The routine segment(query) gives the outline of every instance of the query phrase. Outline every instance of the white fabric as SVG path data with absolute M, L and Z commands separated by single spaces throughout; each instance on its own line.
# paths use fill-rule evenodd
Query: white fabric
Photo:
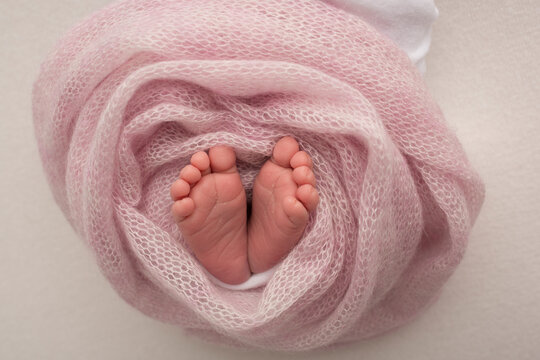
M 431 26 L 438 16 L 438 10 L 432 0 L 327 0 L 325 1 L 360 17 L 396 43 L 398 47 L 405 51 L 411 60 L 423 75 L 426 69 L 425 60 L 431 41 Z M 264 272 L 252 275 L 248 280 L 241 284 L 233 285 L 222 282 L 207 272 L 210 279 L 216 284 L 232 290 L 244 290 L 256 288 L 266 284 L 280 265 L 278 264 Z
M 277 269 L 281 263 L 278 263 L 272 268 L 260 273 L 254 274 L 247 280 L 243 283 L 235 285 L 227 284 L 216 278 L 205 269 L 205 271 L 212 282 L 223 287 L 233 290 L 243 290 L 256 288 L 260 286 L 265 285 L 269 280 Z
M 406 52 L 411 60 L 417 67 L 421 73 L 425 73 L 425 57 L 429 49 L 431 41 L 431 26 L 438 16 L 438 10 L 435 5 L 433 0 L 327 0 L 327 2 L 332 4 L 358 16 L 375 27 L 379 31 L 394 41 L 400 48 Z

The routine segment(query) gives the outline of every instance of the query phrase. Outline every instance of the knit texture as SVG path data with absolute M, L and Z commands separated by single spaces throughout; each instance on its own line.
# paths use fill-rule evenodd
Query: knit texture
M 371 337 L 406 323 L 433 302 L 463 256 L 468 235 L 483 202 L 484 186 L 470 165 L 455 135 L 447 128 L 442 115 L 406 54 L 362 20 L 319 0 L 243 0 L 142 0 L 117 2 L 90 16 L 67 34 L 44 63 L 32 93 L 35 131 L 44 169 L 54 197 L 73 227 L 93 251 L 101 270 L 122 298 L 145 314 L 179 326 L 206 339 L 236 346 L 288 350 L 304 350 Z M 222 143 L 236 148 L 239 170 L 250 200 L 254 177 L 271 152 L 276 140 L 291 134 L 312 157 L 321 201 L 298 245 L 288 255 L 265 286 L 238 292 L 212 284 L 185 242 L 171 216 L 169 188 L 193 153 Z

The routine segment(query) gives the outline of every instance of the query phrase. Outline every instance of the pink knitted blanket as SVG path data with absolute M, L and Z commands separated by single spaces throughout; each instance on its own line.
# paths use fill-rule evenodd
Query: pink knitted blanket
M 304 350 L 371 337 L 404 324 L 432 303 L 462 258 L 469 233 L 484 199 L 483 183 L 471 167 L 455 135 L 448 130 L 441 113 L 407 56 L 386 38 L 358 18 L 319 0 L 143 0 L 118 2 L 88 17 L 64 37 L 43 65 L 33 93 L 35 131 L 46 175 L 58 204 L 76 230 L 94 252 L 101 270 L 124 300 L 151 317 L 180 326 L 207 339 L 233 345 L 285 350 Z M 277 140 L 285 135 L 293 135 L 313 159 L 321 201 L 300 242 L 284 260 L 265 287 L 241 291 L 228 290 L 211 282 L 184 242 L 170 214 L 169 187 L 194 152 L 224 143 L 236 148 L 241 175 L 249 197 L 253 179 Z

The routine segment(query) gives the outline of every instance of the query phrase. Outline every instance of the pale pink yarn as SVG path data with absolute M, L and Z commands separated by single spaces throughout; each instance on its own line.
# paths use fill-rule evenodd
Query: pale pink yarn
M 472 170 L 455 135 L 449 131 L 438 108 L 407 56 L 386 38 L 358 18 L 321 1 L 176 0 L 120 1 L 92 15 L 69 33 L 48 58 L 35 85 L 33 102 L 36 135 L 45 171 L 55 198 L 72 225 L 91 247 L 102 270 L 119 294 L 137 309 L 157 319 L 180 326 L 207 339 L 233 345 L 285 350 L 303 350 L 370 337 L 406 323 L 433 301 L 462 258 L 470 230 L 483 201 L 484 188 L 477 174 Z M 264 287 L 242 291 L 227 290 L 211 282 L 184 242 L 170 214 L 169 186 L 193 153 L 221 143 L 236 147 L 241 174 L 249 196 L 254 177 L 279 137 L 293 135 L 313 158 L 321 201 L 303 237 Z

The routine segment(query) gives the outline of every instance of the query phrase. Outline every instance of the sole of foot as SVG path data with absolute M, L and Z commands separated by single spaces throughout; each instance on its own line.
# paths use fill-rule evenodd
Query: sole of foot
M 248 226 L 248 259 L 251 271 L 257 273 L 267 270 L 277 264 L 298 242 L 301 238 L 309 219 L 309 213 L 315 210 L 319 200 L 311 157 L 306 152 L 299 149 L 299 143 L 293 138 L 288 136 L 279 140 L 274 147 L 271 159 L 264 164 L 255 180 L 253 190 L 252 211 Z
M 247 280 L 251 274 L 247 260 L 247 214 L 246 195 L 236 167 L 236 156 L 234 150 L 227 146 L 214 146 L 207 153 L 202 151 L 194 154 L 191 158 L 190 164 L 186 166 L 181 170 L 179 178 L 172 185 L 170 191 L 173 200 L 172 213 L 184 238 L 201 264 L 214 276 L 225 283 L 238 284 Z

